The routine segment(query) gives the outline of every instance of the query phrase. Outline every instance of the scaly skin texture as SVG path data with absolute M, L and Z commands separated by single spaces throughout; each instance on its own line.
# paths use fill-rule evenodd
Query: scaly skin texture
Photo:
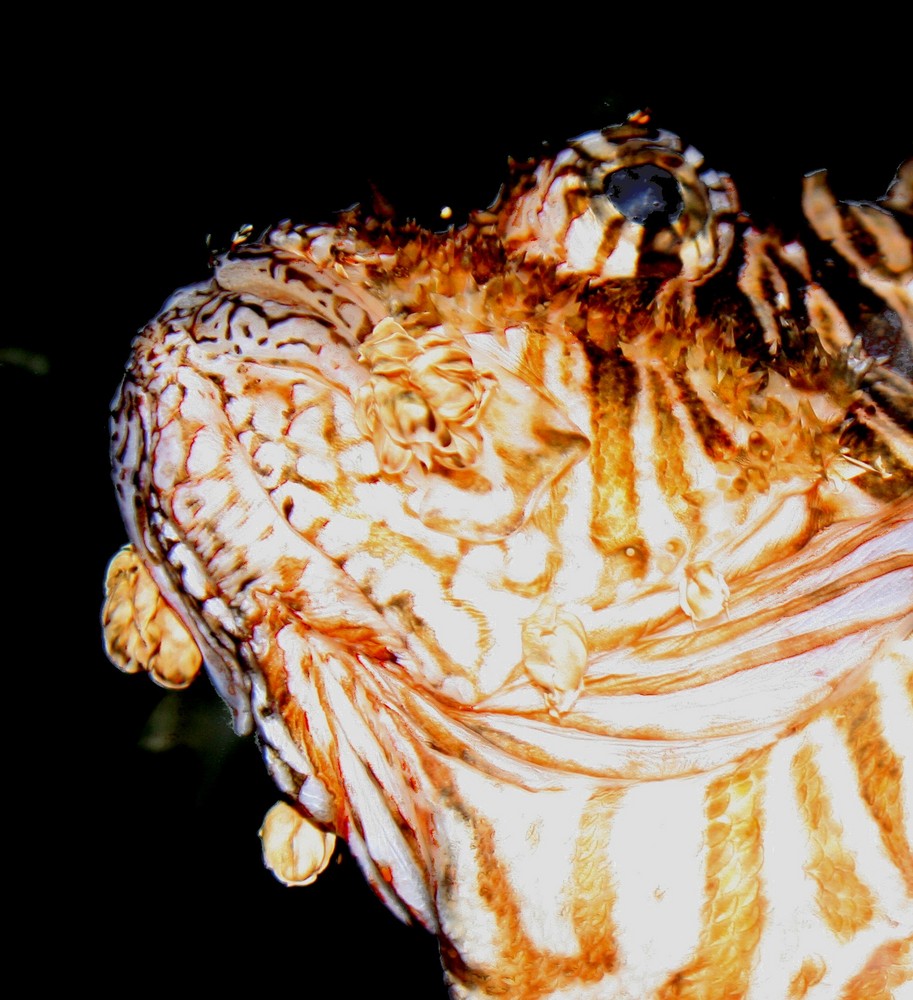
M 806 246 L 751 227 L 729 177 L 704 168 L 700 154 L 639 118 L 577 140 L 554 159 L 518 168 L 502 201 L 460 230 L 438 235 L 350 213 L 332 227 L 279 226 L 258 243 L 240 243 L 217 261 L 212 281 L 178 292 L 138 339 L 113 412 L 114 477 L 132 544 L 112 566 L 105 617 L 108 648 L 122 669 L 146 669 L 163 684 L 190 682 L 196 644 L 240 731 L 256 728 L 274 779 L 308 822 L 344 837 L 382 900 L 437 933 L 453 997 L 860 997 L 907 982 L 913 918 L 911 823 L 913 552 L 913 322 L 909 163 L 881 207 L 837 204 L 820 175 L 805 183 Z M 265 859 L 290 882 L 306 881 L 327 856 L 322 839 L 306 851 L 298 822 L 264 837 Z

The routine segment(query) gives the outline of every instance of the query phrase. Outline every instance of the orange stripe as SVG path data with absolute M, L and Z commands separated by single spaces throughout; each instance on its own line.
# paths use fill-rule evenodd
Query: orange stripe
M 593 400 L 590 456 L 593 480 L 591 537 L 607 558 L 607 571 L 611 577 L 640 576 L 646 570 L 647 550 L 638 528 L 638 500 L 634 476 L 634 448 L 631 430 L 640 387 L 637 368 L 617 347 L 605 351 L 588 342 L 586 346 L 592 368 Z
M 611 818 L 620 793 L 612 789 L 595 794 L 589 801 L 580 820 L 579 832 L 574 852 L 571 882 L 571 917 L 580 946 L 582 964 L 580 972 L 583 981 L 596 981 L 615 966 L 617 950 L 612 912 L 615 896 L 615 889 L 609 863 L 609 835 Z
M 656 371 L 651 369 L 649 373 L 653 403 L 656 480 L 676 520 L 686 527 L 693 546 L 697 544 L 706 533 L 706 528 L 702 525 L 699 505 L 685 499 L 695 488 L 684 465 L 683 457 L 687 450 L 687 444 L 680 424 L 673 414 L 672 401 L 664 381 Z
M 811 857 L 804 868 L 817 885 L 816 900 L 823 919 L 838 938 L 845 942 L 870 922 L 874 914 L 874 898 L 872 892 L 857 876 L 853 857 L 841 842 L 842 828 L 836 820 L 815 759 L 813 747 L 807 744 L 792 760 L 792 774 L 800 810 L 811 839 Z
M 884 737 L 880 715 L 878 689 L 872 681 L 868 681 L 836 707 L 833 712 L 835 721 L 843 734 L 856 770 L 860 792 L 870 814 L 878 825 L 883 844 L 889 856 L 900 872 L 909 894 L 913 895 L 913 852 L 905 831 L 904 808 L 901 796 L 903 763 Z
M 671 373 L 677 387 L 680 400 L 688 411 L 695 431 L 708 457 L 717 462 L 729 456 L 735 448 L 734 442 L 726 430 L 712 414 L 688 378 L 687 370 L 676 369 Z
M 905 938 L 887 942 L 876 949 L 860 972 L 849 981 L 840 996 L 839 1000 L 896 1000 L 894 988 L 913 979 L 913 935 Z
M 654 660 L 688 657 L 691 662 L 687 668 L 651 676 L 609 675 L 587 684 L 588 692 L 602 694 L 665 694 L 697 687 L 780 660 L 800 655 L 814 649 L 838 642 L 850 635 L 869 630 L 882 623 L 896 621 L 895 611 L 881 618 L 854 619 L 768 643 L 760 643 L 749 649 L 748 640 L 752 632 L 763 636 L 767 625 L 823 605 L 874 579 L 913 566 L 913 557 L 901 554 L 847 573 L 837 581 L 775 607 L 752 612 L 750 619 L 738 617 L 707 630 L 659 638 L 645 638 L 636 642 L 635 651 Z M 713 656 L 723 644 L 737 641 L 744 650 L 736 657 L 718 658 L 711 667 L 700 659 L 702 655 Z M 607 648 L 617 637 L 610 629 L 588 632 L 592 648 Z M 787 580 L 771 581 L 769 586 L 786 588 Z M 740 590 L 739 599 L 743 600 L 744 592 Z M 740 613 L 737 605 L 732 613 Z
M 494 914 L 498 928 L 500 956 L 496 968 L 469 969 L 459 959 L 449 967 L 450 975 L 468 988 L 480 988 L 489 996 L 520 1000 L 538 1000 L 575 984 L 598 982 L 613 970 L 617 958 L 611 913 L 614 891 L 608 872 L 608 822 L 617 794 L 613 791 L 595 795 L 584 811 L 573 862 L 571 915 L 580 945 L 579 954 L 558 955 L 536 947 L 523 927 L 521 906 L 512 885 L 508 866 L 498 853 L 493 826 L 487 819 L 477 815 L 472 818 L 476 833 L 475 846 L 478 863 L 478 896 Z
M 508 869 L 497 853 L 493 828 L 490 822 L 477 815 L 473 821 L 476 831 L 476 853 L 478 861 L 478 897 L 493 911 L 499 931 L 502 959 L 496 969 L 467 970 L 463 979 L 465 985 L 480 985 L 490 996 L 515 997 L 519 1000 L 535 1000 L 546 995 L 555 985 L 551 969 L 546 969 L 546 959 L 531 942 L 522 925 L 520 906 L 511 884 Z
M 700 938 L 692 960 L 669 978 L 657 993 L 657 1000 L 731 1000 L 745 996 L 765 914 L 765 903 L 761 894 L 759 873 L 762 861 L 762 814 L 760 804 L 767 754 L 748 759 L 707 787 L 705 810 L 707 818 L 705 896 Z

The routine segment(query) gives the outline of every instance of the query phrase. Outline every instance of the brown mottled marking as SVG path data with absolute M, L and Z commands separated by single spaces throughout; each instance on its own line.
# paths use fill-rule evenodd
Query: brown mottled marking
M 800 1000 L 805 997 L 808 991 L 822 980 L 827 970 L 826 964 L 819 956 L 810 956 L 804 960 L 799 970 L 790 982 L 787 1000 Z
M 657 993 L 657 1000 L 729 1000 L 745 996 L 764 920 L 765 904 L 760 884 L 762 816 L 760 799 L 768 759 L 766 754 L 749 758 L 711 783 L 704 798 L 707 818 L 705 892 L 700 939 L 692 960 L 670 977 Z
M 899 870 L 909 893 L 913 896 L 913 852 L 905 834 L 904 813 L 901 791 L 903 764 L 884 736 L 878 703 L 879 695 L 875 684 L 870 680 L 834 709 L 834 718 L 846 741 L 857 773 L 860 792 L 869 812 L 878 826 L 883 844 L 889 856 Z
M 841 841 L 842 829 L 836 819 L 816 762 L 813 747 L 807 744 L 792 760 L 792 774 L 800 810 L 811 839 L 811 857 L 805 869 L 817 884 L 816 899 L 822 917 L 837 937 L 845 941 L 870 922 L 874 914 L 874 898 L 869 888 L 857 877 L 854 858 Z
M 886 942 L 876 949 L 859 973 L 849 981 L 840 996 L 839 1000 L 897 1000 L 894 992 L 895 988 L 913 979 L 913 934 L 904 938 Z
M 411 641 L 422 649 L 423 655 L 435 663 L 442 672 L 452 667 L 444 647 L 440 641 L 438 631 L 415 609 L 415 595 L 404 590 L 389 597 L 384 604 L 388 612 L 398 617 L 411 637 Z M 477 636 L 480 660 L 491 648 L 491 634 L 487 622 L 481 612 L 464 603 L 457 606 L 464 612 L 472 612 L 469 616 L 478 628 Z M 365 592 L 374 599 L 371 588 L 365 584 Z
M 856 478 L 855 483 L 875 498 L 887 502 L 906 496 L 910 493 L 913 470 L 906 466 L 901 457 L 896 455 L 877 429 L 857 418 L 841 435 L 841 443 L 852 457 L 867 464 L 878 471 L 866 471 Z
M 386 523 L 378 522 L 370 525 L 367 538 L 363 543 L 363 550 L 380 561 L 389 560 L 391 553 L 413 558 L 418 562 L 431 568 L 447 580 L 452 578 L 459 564 L 458 557 L 447 552 L 435 551 L 421 540 L 409 537 L 393 529 Z

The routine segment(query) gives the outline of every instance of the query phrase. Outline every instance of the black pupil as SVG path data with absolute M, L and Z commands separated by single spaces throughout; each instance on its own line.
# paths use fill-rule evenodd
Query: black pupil
M 680 190 L 675 178 L 667 170 L 651 165 L 618 169 L 608 177 L 605 184 L 605 192 L 616 208 L 630 221 L 644 226 L 659 227 L 669 225 L 679 217 L 684 206 Z

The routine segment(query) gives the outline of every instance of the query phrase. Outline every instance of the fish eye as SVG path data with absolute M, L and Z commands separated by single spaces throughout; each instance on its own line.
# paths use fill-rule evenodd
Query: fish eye
M 655 229 L 667 226 L 675 222 L 683 212 L 684 204 L 679 184 L 671 173 L 650 163 L 637 166 L 622 168 L 612 172 L 605 181 L 604 191 L 615 207 L 626 219 L 637 224 Z

